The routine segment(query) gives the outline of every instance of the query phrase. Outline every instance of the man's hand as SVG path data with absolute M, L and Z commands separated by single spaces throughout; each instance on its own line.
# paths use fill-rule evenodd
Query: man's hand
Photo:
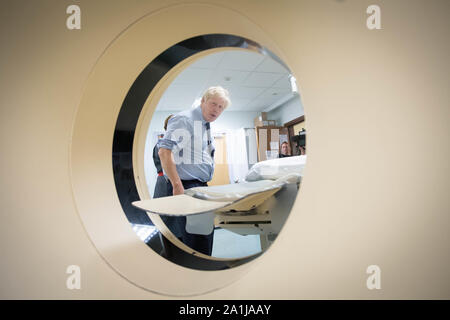
M 176 185 L 172 185 L 173 189 L 173 195 L 177 195 L 184 194 L 184 188 L 182 184 L 174 184 Z
M 172 152 L 168 149 L 160 148 L 158 154 L 160 158 L 162 166 L 169 179 L 172 184 L 173 191 L 173 195 L 184 194 L 184 188 L 180 178 L 177 172 Z

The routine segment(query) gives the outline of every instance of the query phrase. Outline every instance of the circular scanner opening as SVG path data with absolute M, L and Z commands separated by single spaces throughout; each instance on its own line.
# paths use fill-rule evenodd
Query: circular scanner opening
M 294 77 L 289 69 L 279 58 L 255 42 L 238 36 L 221 34 L 208 34 L 187 39 L 167 49 L 147 65 L 132 85 L 122 105 L 115 127 L 112 157 L 115 186 L 123 210 L 137 236 L 158 254 L 170 261 L 184 267 L 199 270 L 222 270 L 232 268 L 253 260 L 266 251 L 275 240 L 287 219 L 297 194 L 306 160 L 306 134 L 303 108 Z M 210 86 L 220 86 L 229 91 L 231 104 L 211 126 L 211 134 L 214 140 L 215 152 L 214 159 L 215 167 L 213 177 L 206 188 L 185 189 L 185 194 L 199 201 L 231 202 L 235 205 L 195 216 L 194 223 L 206 224 L 207 218 L 213 225 L 211 254 L 206 254 L 185 242 L 183 238 L 178 236 L 166 216 L 146 211 L 132 203 L 152 199 L 157 191 L 157 179 L 166 179 L 156 169 L 154 148 L 160 140 L 167 138 L 163 125 L 168 116 L 200 108 L 202 95 Z M 169 196 L 164 198 L 168 206 L 172 206 L 176 199 Z M 149 104 L 155 104 L 155 108 L 144 108 Z M 180 209 L 187 209 L 181 204 Z

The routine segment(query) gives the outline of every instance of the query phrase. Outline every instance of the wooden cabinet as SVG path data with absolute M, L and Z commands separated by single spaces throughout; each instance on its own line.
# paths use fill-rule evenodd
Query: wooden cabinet
M 274 126 L 262 126 L 255 128 L 256 133 L 258 156 L 258 162 L 266 160 L 269 158 L 278 158 L 280 151 L 281 144 L 285 141 L 289 142 L 289 135 L 288 128 L 284 127 Z
M 302 116 L 295 119 L 284 124 L 284 127 L 288 128 L 289 136 L 289 141 L 292 154 L 293 155 L 299 155 L 299 149 L 296 143 L 291 140 L 292 137 L 299 134 L 299 132 L 303 130 L 302 129 L 306 130 L 305 117 L 306 116 Z

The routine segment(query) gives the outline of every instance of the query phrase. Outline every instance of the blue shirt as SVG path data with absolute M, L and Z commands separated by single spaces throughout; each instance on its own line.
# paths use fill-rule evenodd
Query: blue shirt
M 181 180 L 199 180 L 206 183 L 212 179 L 214 171 L 214 140 L 211 135 L 209 128 L 209 123 L 204 120 L 202 113 L 201 106 L 181 112 L 169 119 L 166 132 L 164 136 L 158 143 L 159 148 L 170 149 L 174 156 L 177 172 Z

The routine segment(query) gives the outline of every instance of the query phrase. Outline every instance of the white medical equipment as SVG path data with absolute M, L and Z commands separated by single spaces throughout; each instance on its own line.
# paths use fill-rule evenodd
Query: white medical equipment
M 172 216 L 186 216 L 186 231 L 195 234 L 210 234 L 215 226 L 223 228 L 241 235 L 260 234 L 261 246 L 263 251 L 272 243 L 280 231 L 286 220 L 297 194 L 307 157 L 303 155 L 263 161 L 255 164 L 250 170 L 246 177 L 246 181 L 241 183 L 207 187 L 197 187 L 185 190 L 185 194 L 167 197 L 133 202 L 133 205 L 152 214 Z

